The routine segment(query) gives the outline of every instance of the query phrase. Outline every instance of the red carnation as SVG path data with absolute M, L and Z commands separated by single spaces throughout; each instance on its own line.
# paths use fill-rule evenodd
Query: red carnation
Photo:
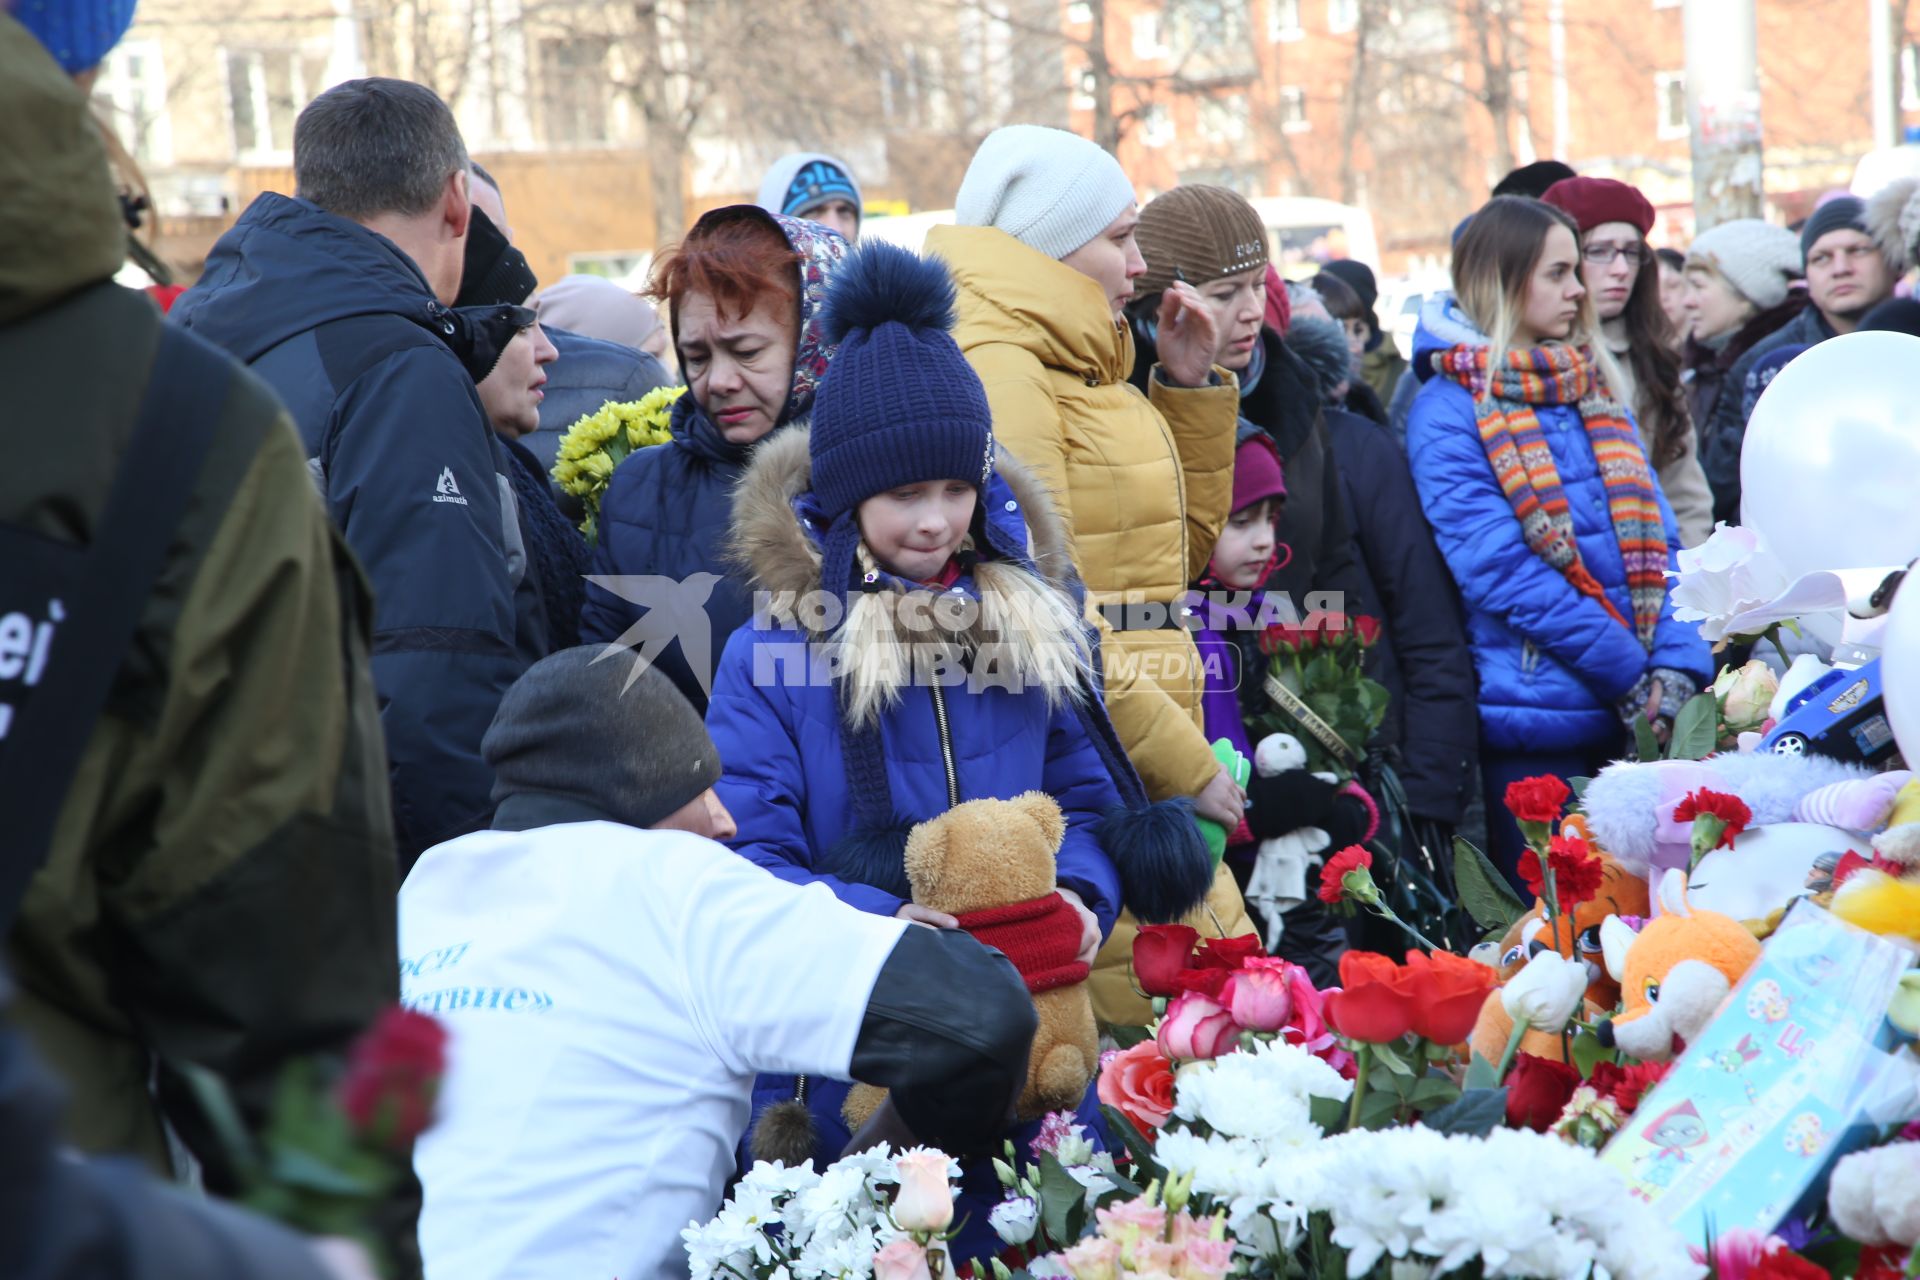
M 1753 818 L 1750 808 L 1736 796 L 1703 788 L 1689 794 L 1675 809 L 1674 818 L 1676 822 L 1689 823 L 1702 816 L 1712 816 L 1724 824 L 1718 847 L 1728 847 L 1745 830 Z
M 1599 858 L 1592 853 L 1585 840 L 1576 834 L 1551 837 L 1547 861 L 1553 873 L 1555 893 L 1554 911 L 1559 915 L 1570 915 L 1576 907 L 1592 899 L 1598 892 L 1604 880 L 1604 868 Z M 1530 848 L 1522 852 L 1518 867 L 1522 880 L 1535 898 L 1546 901 L 1545 875 L 1538 852 Z
M 1528 1128 L 1544 1133 L 1558 1120 L 1581 1080 L 1578 1070 L 1563 1062 L 1522 1052 L 1517 1055 L 1506 1080 L 1506 1122 L 1512 1128 Z
M 338 1102 L 356 1131 L 370 1143 L 404 1151 L 431 1122 L 433 1106 L 445 1068 L 446 1031 L 433 1017 L 396 1005 L 387 1009 L 353 1046 L 346 1071 L 338 1087 Z
M 1504 796 L 1505 805 L 1518 821 L 1551 824 L 1559 819 L 1571 792 L 1567 784 L 1558 776 L 1544 775 L 1527 778 L 1508 785 Z
M 1779 1247 L 1765 1251 L 1759 1259 L 1746 1273 L 1746 1280 L 1832 1280 L 1827 1270 L 1784 1247 Z
M 1132 946 L 1132 957 L 1135 976 L 1141 990 L 1150 996 L 1173 996 L 1179 989 L 1175 980 L 1188 963 L 1199 936 L 1197 930 L 1187 925 L 1143 925 L 1137 933 Z
M 1347 899 L 1350 894 L 1345 879 L 1349 873 L 1364 872 L 1370 885 L 1371 853 L 1360 845 L 1352 845 L 1341 851 L 1328 860 L 1322 869 L 1318 896 L 1325 904 L 1336 905 Z M 1359 892 L 1354 897 L 1366 900 Z
M 1661 1081 L 1672 1067 L 1672 1062 L 1649 1062 L 1623 1066 L 1605 1060 L 1596 1063 L 1588 1082 L 1601 1095 L 1609 1098 L 1627 1115 L 1637 1109 L 1645 1092 Z

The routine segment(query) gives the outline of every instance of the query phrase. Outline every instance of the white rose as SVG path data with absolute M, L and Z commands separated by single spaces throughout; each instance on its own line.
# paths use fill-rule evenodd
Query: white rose
M 1567 958 L 1554 951 L 1542 951 L 1533 956 L 1525 967 L 1500 990 L 1503 1007 L 1516 1022 L 1525 1021 L 1531 1028 L 1552 1034 L 1560 1031 L 1580 1006 L 1589 980 L 1585 964 Z
M 1757 727 L 1768 718 L 1771 704 L 1779 688 L 1779 678 L 1765 662 L 1755 659 L 1736 670 L 1727 670 L 1714 682 L 1713 693 L 1720 700 L 1723 718 L 1728 726 L 1737 732 Z

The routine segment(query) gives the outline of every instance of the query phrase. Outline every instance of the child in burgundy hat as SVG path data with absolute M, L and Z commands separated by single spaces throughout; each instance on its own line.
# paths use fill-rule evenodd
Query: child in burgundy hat
M 1197 588 L 1199 625 L 1193 635 L 1204 673 L 1203 720 L 1209 742 L 1225 738 L 1251 760 L 1258 735 L 1253 720 L 1270 712 L 1261 686 L 1267 661 L 1258 644 L 1266 623 L 1300 621 L 1289 608 L 1283 613 L 1268 609 L 1262 584 L 1291 557 L 1291 549 L 1278 541 L 1277 525 L 1288 496 L 1281 461 L 1268 433 L 1249 426 L 1242 430 L 1235 456 L 1231 512 Z M 1341 929 L 1310 894 L 1302 903 L 1261 894 L 1256 844 L 1310 826 L 1329 832 L 1334 850 L 1370 837 L 1374 823 L 1370 802 L 1300 769 L 1269 777 L 1252 777 L 1247 786 L 1248 810 L 1240 826 L 1228 835 L 1227 857 L 1260 923 L 1270 951 L 1305 966 L 1318 986 L 1336 983 L 1338 957 L 1346 948 Z

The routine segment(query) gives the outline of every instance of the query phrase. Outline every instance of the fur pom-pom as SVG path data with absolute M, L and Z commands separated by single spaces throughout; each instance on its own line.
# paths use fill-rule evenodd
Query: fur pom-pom
M 834 272 L 825 299 L 821 321 L 828 342 L 838 344 L 854 331 L 871 330 L 891 321 L 911 328 L 951 330 L 955 317 L 956 293 L 949 271 L 941 262 L 879 240 L 869 240 L 850 253 Z
M 816 1130 L 809 1108 L 799 1097 L 774 1103 L 762 1113 L 751 1134 L 748 1148 L 755 1161 L 776 1162 L 793 1169 L 815 1157 Z
M 821 869 L 844 880 L 868 885 L 906 900 L 912 901 L 912 891 L 905 864 L 905 851 L 912 824 L 903 823 L 887 828 L 853 828 L 830 849 Z
M 1920 179 L 1910 178 L 1897 179 L 1867 201 L 1867 225 L 1890 268 L 1896 275 L 1902 274 L 1912 266 L 1915 260 L 1916 245 L 1920 245 Z
M 1118 808 L 1108 811 L 1099 827 L 1099 841 L 1119 871 L 1124 905 L 1142 923 L 1172 923 L 1202 906 L 1214 879 L 1213 861 L 1195 821 L 1191 801 L 1183 797 L 1153 803 L 1136 810 Z

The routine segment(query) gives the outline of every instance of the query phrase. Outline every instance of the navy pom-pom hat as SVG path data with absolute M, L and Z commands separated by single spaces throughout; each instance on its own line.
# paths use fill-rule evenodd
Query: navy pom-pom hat
M 867 498 L 905 485 L 958 478 L 983 488 L 991 474 L 993 450 L 990 409 L 982 385 L 952 336 L 956 293 L 945 265 L 881 241 L 854 249 L 832 279 L 824 304 L 823 325 L 838 351 L 817 393 L 810 421 L 811 482 L 817 511 L 834 522 Z

